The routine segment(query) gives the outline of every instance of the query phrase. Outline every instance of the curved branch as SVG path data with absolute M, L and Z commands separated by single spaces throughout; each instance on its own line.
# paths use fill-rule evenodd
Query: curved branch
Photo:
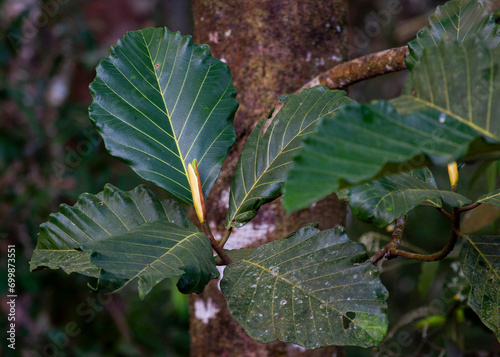
M 396 258 L 398 256 L 414 260 L 431 262 L 443 259 L 451 253 L 455 246 L 459 237 L 463 237 L 460 231 L 460 214 L 461 212 L 459 208 L 453 208 L 453 214 L 451 215 L 443 210 L 442 213 L 446 213 L 445 215 L 451 216 L 452 222 L 452 231 L 448 242 L 442 250 L 433 254 L 424 254 L 414 253 L 399 249 L 406 221 L 406 217 L 401 217 L 396 220 L 396 226 L 390 243 L 388 244 L 377 253 L 369 259 L 373 265 L 383 258 L 388 259 Z M 456 192 L 456 186 L 454 190 Z
M 468 211 L 474 209 L 482 204 L 480 202 L 476 202 L 467 206 L 464 206 L 459 209 L 461 213 L 462 212 Z
M 428 255 L 424 254 L 413 253 L 395 248 L 396 249 L 389 249 L 387 255 L 386 253 L 386 258 L 390 258 L 394 257 L 399 256 L 406 258 L 415 260 L 431 262 L 436 261 L 443 259 L 451 253 L 455 246 L 457 242 L 459 235 L 460 214 L 460 210 L 457 208 L 453 208 L 453 225 L 451 235 L 449 240 L 445 247 L 440 251 L 436 253 Z
M 342 63 L 322 73 L 304 85 L 300 90 L 312 87 L 321 84 L 326 86 L 330 89 L 342 89 L 352 84 L 384 74 L 403 70 L 407 68 L 404 59 L 409 53 L 407 45 L 402 47 L 394 48 L 360 57 L 347 62 Z

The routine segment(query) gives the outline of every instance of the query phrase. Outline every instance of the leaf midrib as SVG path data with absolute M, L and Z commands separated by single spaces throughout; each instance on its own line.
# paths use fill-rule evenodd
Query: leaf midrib
M 169 112 L 158 76 L 155 67 L 149 45 L 148 45 L 144 36 L 144 32 L 141 30 L 141 35 L 143 39 L 145 45 L 148 51 L 148 57 L 150 60 L 154 75 L 157 82 L 158 88 L 161 95 L 165 110 L 168 121 L 169 121 L 173 136 L 179 155 L 180 160 L 183 166 L 185 179 L 188 180 L 187 168 L 180 148 L 178 139 L 172 123 L 171 115 Z M 173 66 L 174 66 L 178 56 L 178 52 L 180 48 L 179 44 L 176 54 L 175 59 Z M 183 86 L 185 82 L 189 71 L 189 67 L 185 74 Z M 182 90 L 178 92 L 177 101 L 180 96 Z M 152 39 L 155 35 L 155 32 L 153 32 Z M 166 58 L 166 53 L 165 55 L 163 65 Z M 173 72 L 173 68 L 172 66 L 171 75 Z M 165 88 L 165 92 L 166 91 L 168 84 Z M 193 52 L 191 52 L 192 57 Z M 189 65 L 191 64 L 190 60 Z M 168 45 L 170 45 L 170 41 Z M 163 66 L 162 69 L 163 72 Z

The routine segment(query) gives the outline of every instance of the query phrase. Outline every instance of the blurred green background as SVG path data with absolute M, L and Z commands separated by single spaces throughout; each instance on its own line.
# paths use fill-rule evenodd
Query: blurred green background
M 193 32 L 189 1 L 134 0 L 46 0 L 0 0 L 0 326 L 6 330 L 7 314 L 6 258 L 8 245 L 16 246 L 16 351 L 8 350 L 4 338 L 0 344 L 0 356 L 189 356 L 188 313 L 187 297 L 177 292 L 174 280 L 160 284 L 141 302 L 133 288 L 111 296 L 94 295 L 87 286 L 88 278 L 46 270 L 30 273 L 29 264 L 39 226 L 62 203 L 73 205 L 82 192 L 99 193 L 107 181 L 126 191 L 143 182 L 126 166 L 106 153 L 101 140 L 88 119 L 87 108 L 91 101 L 88 86 L 93 79 L 97 62 L 108 55 L 110 47 L 128 31 L 161 25 L 188 35 Z M 398 259 L 386 265 L 382 276 L 390 291 L 391 328 L 397 327 L 379 352 L 380 356 L 427 354 L 436 356 L 462 349 L 475 355 L 482 351 L 488 354 L 500 353 L 498 343 L 464 304 L 460 289 L 466 289 L 466 284 L 448 277 L 458 256 L 456 249 L 453 255 L 440 264 L 439 269 L 423 269 L 422 264 Z M 401 2 L 401 11 L 384 18 L 387 3 L 383 1 L 360 0 L 350 2 L 350 22 L 349 37 L 351 57 L 402 45 L 413 38 L 416 31 L 425 25 L 428 16 L 441 1 L 422 1 Z M 421 208 L 410 215 L 408 231 L 411 245 L 426 251 L 438 250 L 446 243 L 449 232 L 447 221 L 430 208 Z M 352 86 L 349 91 L 352 98 L 362 101 L 389 98 L 399 95 L 406 73 L 397 73 Z M 469 191 L 472 198 L 497 186 L 498 166 L 496 162 L 486 166 L 477 165 L 469 168 L 462 183 L 464 193 Z M 363 240 L 365 231 L 374 231 L 375 242 L 390 238 L 390 233 L 356 221 L 351 216 L 348 229 L 353 238 Z M 487 212 L 469 219 L 471 227 L 478 227 L 480 218 L 489 215 L 483 232 L 498 233 L 494 222 L 500 214 L 491 207 Z M 347 347 L 347 356 L 372 355 L 373 351 Z M 442 299 L 443 288 L 451 284 L 458 299 Z M 436 172 L 442 188 L 447 188 L 446 172 Z M 442 314 L 454 317 L 452 326 L 439 320 Z M 417 323 L 428 316 L 435 317 L 434 321 Z M 435 310 L 422 310 L 433 304 L 437 306 Z M 467 318 L 466 323 L 459 317 L 463 312 Z

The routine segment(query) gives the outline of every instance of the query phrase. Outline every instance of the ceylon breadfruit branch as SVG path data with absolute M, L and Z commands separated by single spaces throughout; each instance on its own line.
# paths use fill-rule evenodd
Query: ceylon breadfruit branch
M 409 53 L 407 45 L 402 47 L 394 48 L 360 57 L 347 62 L 341 63 L 319 75 L 304 85 L 300 90 L 312 87 L 319 84 L 324 85 L 330 89 L 341 89 L 357 82 L 375 77 L 381 75 L 406 69 L 407 67 L 404 60 Z

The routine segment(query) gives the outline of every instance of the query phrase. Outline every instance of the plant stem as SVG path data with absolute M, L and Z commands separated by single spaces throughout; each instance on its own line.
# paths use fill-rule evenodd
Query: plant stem
M 330 89 L 341 89 L 357 82 L 375 77 L 380 75 L 403 70 L 407 68 L 404 59 L 409 53 L 407 45 L 402 47 L 394 48 L 360 57 L 347 62 L 342 63 L 324 72 L 310 81 L 302 87 L 299 91 L 303 89 L 312 87 L 319 84 L 325 85 Z
M 372 264 L 375 264 L 385 256 L 388 260 L 393 257 L 388 256 L 391 250 L 397 249 L 401 243 L 402 237 L 406 222 L 406 215 L 397 219 L 396 221 L 394 230 L 392 234 L 392 241 L 388 244 L 377 253 L 369 259 Z
M 231 235 L 232 227 L 230 227 L 230 228 L 226 230 L 224 235 L 222 239 L 219 242 L 219 244 L 222 248 L 225 245 L 230 235 Z
M 462 212 L 463 212 L 471 210 L 481 205 L 481 203 L 477 202 L 476 202 L 472 204 L 467 206 L 464 206 L 459 209 L 461 213 Z
M 203 231 L 208 238 L 210 239 L 212 248 L 217 253 L 221 260 L 224 265 L 228 265 L 232 263 L 232 261 L 225 251 L 224 250 L 222 246 L 218 244 L 213 235 L 209 226 L 208 222 L 205 221 L 202 225 Z

